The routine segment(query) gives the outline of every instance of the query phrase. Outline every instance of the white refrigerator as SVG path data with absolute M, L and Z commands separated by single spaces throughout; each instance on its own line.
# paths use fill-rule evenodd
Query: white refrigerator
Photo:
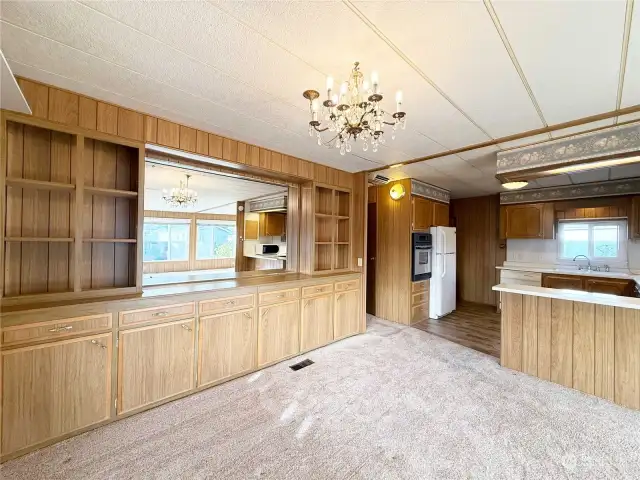
M 430 281 L 429 317 L 433 319 L 439 318 L 455 310 L 456 306 L 456 228 L 452 227 L 431 227 L 430 231 L 432 238 L 432 275 Z

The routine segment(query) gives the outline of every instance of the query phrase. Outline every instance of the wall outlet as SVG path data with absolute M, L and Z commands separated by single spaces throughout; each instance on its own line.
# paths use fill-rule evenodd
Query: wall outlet
M 357 263 L 358 267 L 362 267 L 363 265 L 363 259 L 360 257 L 357 258 Z

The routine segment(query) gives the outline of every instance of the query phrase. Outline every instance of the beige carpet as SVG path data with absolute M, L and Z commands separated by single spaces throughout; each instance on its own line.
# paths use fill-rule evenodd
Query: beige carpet
M 0 474 L 4 479 L 171 479 L 181 478 L 252 479 L 313 479 L 528 478 L 637 478 L 640 473 L 640 414 L 587 395 L 501 368 L 494 359 L 418 330 L 370 319 L 368 332 L 303 356 L 317 363 L 295 373 L 288 368 L 293 360 L 74 438 L 5 464 Z

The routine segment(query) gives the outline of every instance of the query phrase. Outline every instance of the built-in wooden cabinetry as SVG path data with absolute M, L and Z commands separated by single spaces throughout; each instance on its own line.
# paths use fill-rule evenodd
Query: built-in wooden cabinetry
M 302 188 L 302 204 L 303 218 L 307 220 L 301 227 L 301 271 L 307 273 L 313 273 L 339 271 L 345 271 L 351 269 L 352 223 L 352 196 L 350 190 L 333 187 L 324 184 L 310 183 Z M 306 212 L 313 212 L 313 215 L 307 215 Z
M 141 257 L 138 253 L 143 208 L 141 192 L 145 146 L 117 139 L 106 139 L 99 132 L 83 134 L 64 127 L 52 129 L 48 123 L 35 119 L 4 113 L 3 120 L 6 124 L 6 166 L 0 173 L 0 185 L 7 185 L 2 197 L 5 207 L 2 257 L 3 262 L 2 288 L 3 304 L 9 305 L 43 300 L 43 296 L 59 299 L 98 295 L 134 293 L 141 290 Z
M 411 293 L 411 323 L 415 323 L 429 318 L 429 308 L 430 280 L 423 280 L 425 281 L 412 282 Z
M 548 288 L 578 290 L 596 293 L 604 293 L 622 296 L 634 296 L 635 282 L 631 280 L 602 277 L 592 277 L 572 275 L 556 274 L 542 274 L 542 286 Z
M 106 422 L 141 411 L 231 379 L 364 331 L 360 274 L 348 274 L 279 282 L 275 277 L 259 286 L 223 287 L 172 296 L 115 300 L 31 310 L 27 307 L 15 307 L 15 312 L 2 314 L 0 367 L 2 398 L 2 460 L 7 459 Z
M 633 196 L 631 199 L 631 204 L 630 208 L 631 214 L 629 224 L 629 238 L 640 238 L 640 196 Z
M 416 195 L 412 195 L 412 230 L 417 231 L 425 231 L 434 226 L 449 226 L 449 205 L 424 198 Z
M 260 236 L 283 236 L 286 232 L 286 214 L 277 212 L 267 212 L 265 213 L 260 213 L 259 218 L 259 232 Z
M 500 238 L 529 238 L 552 239 L 554 234 L 554 210 L 553 203 L 537 203 L 533 204 L 522 204 L 501 206 L 500 211 Z

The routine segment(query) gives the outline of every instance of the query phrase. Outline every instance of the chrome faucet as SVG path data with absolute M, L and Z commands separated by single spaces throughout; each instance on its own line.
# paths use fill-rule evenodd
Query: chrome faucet
M 574 257 L 573 261 L 575 262 L 577 258 L 582 257 L 583 257 L 588 260 L 588 265 L 586 268 L 587 271 L 591 271 L 592 269 L 590 262 L 590 259 L 585 255 L 578 255 Z M 584 267 L 580 265 L 577 270 L 581 270 L 585 269 Z

